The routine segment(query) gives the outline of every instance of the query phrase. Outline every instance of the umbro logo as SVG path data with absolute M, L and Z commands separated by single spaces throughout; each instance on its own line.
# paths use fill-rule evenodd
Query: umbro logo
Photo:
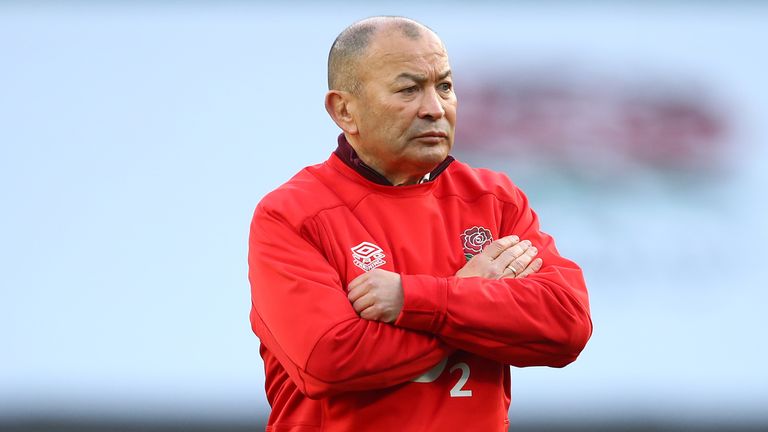
M 365 271 L 368 271 L 381 266 L 387 262 L 384 259 L 386 255 L 380 247 L 370 242 L 362 242 L 351 249 L 354 264 Z

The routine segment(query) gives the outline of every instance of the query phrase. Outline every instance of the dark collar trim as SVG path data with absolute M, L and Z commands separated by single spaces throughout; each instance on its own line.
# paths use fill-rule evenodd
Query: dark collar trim
M 338 138 L 338 144 L 337 148 L 334 152 L 344 163 L 368 180 L 379 185 L 393 186 L 391 182 L 385 177 L 366 164 L 361 160 L 352 146 L 348 142 L 344 134 L 340 134 Z M 437 176 L 441 173 L 454 161 L 453 157 L 449 155 L 433 170 L 429 174 L 429 178 L 428 182 L 434 181 Z

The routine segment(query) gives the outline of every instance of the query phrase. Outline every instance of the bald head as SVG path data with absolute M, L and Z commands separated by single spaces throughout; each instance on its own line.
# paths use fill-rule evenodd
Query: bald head
M 359 90 L 360 84 L 358 67 L 360 60 L 364 58 L 368 48 L 375 37 L 380 34 L 395 31 L 408 39 L 417 40 L 423 37 L 424 32 L 429 32 L 433 34 L 432 30 L 422 24 L 408 18 L 392 16 L 378 16 L 364 19 L 354 23 L 345 29 L 335 40 L 330 51 L 328 61 L 328 82 L 329 90 L 336 90 L 349 91 L 355 93 Z

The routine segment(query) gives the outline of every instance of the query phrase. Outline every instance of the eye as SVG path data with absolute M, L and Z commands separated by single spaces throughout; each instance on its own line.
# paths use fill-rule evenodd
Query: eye
M 410 86 L 412 87 L 408 87 L 399 91 L 401 93 L 408 95 L 416 93 L 418 91 L 418 87 L 416 86 Z
M 443 82 L 438 85 L 438 89 L 441 91 L 446 92 L 450 91 L 452 88 L 452 83 L 448 82 Z

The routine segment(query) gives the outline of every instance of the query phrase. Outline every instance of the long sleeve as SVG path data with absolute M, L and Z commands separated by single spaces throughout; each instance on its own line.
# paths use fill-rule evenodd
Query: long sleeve
M 452 346 L 488 358 L 516 366 L 544 365 L 562 367 L 576 359 L 591 335 L 592 327 L 586 288 L 581 270 L 576 264 L 560 256 L 556 248 L 552 237 L 540 231 L 537 216 L 529 206 L 527 199 L 517 187 L 511 186 L 515 200 L 505 204 L 500 236 L 515 234 L 522 239 L 529 239 L 538 249 L 544 265 L 538 272 L 523 279 L 490 280 L 481 278 L 436 277 L 429 275 L 402 275 L 405 298 L 404 308 L 395 323 L 399 327 L 429 332 L 436 335 Z
M 309 241 L 311 229 L 305 224 L 298 227 L 292 225 L 277 212 L 260 205 L 256 210 L 251 227 L 249 246 L 249 276 L 252 298 L 251 325 L 260 340 L 275 356 L 301 392 L 314 399 L 342 392 L 382 388 L 405 382 L 428 370 L 451 352 L 451 348 L 432 335 L 359 318 L 348 301 L 338 273 L 313 244 Z

